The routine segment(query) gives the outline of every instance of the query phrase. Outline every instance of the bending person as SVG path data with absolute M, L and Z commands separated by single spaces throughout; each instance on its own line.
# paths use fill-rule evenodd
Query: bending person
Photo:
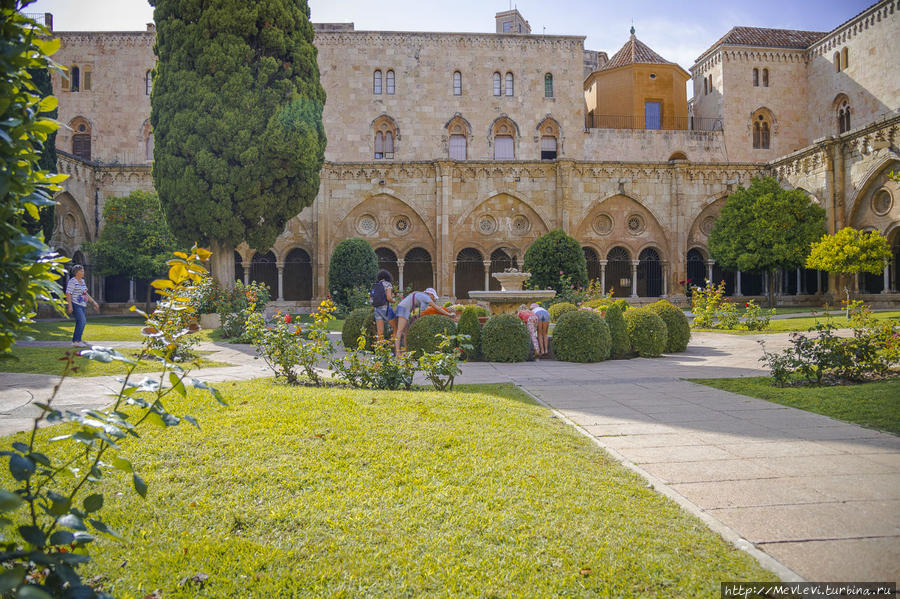
M 421 312 L 430 307 L 434 308 L 439 313 L 452 318 L 453 314 L 435 303 L 438 296 L 436 291 L 432 288 L 428 288 L 423 292 L 413 292 L 406 296 L 398 305 L 396 309 L 397 323 L 397 327 L 394 338 L 395 354 L 398 357 L 401 353 L 401 344 L 405 339 L 405 334 L 412 311 L 417 307 Z
M 540 346 L 538 340 L 537 327 L 538 319 L 536 315 L 529 309 L 527 305 L 523 304 L 519 306 L 517 315 L 525 324 L 531 339 L 536 359 L 540 357 Z
M 531 303 L 531 310 L 537 318 L 537 333 L 540 349 L 540 355 L 549 355 L 549 339 L 548 335 L 550 320 L 550 315 L 548 310 L 536 303 Z

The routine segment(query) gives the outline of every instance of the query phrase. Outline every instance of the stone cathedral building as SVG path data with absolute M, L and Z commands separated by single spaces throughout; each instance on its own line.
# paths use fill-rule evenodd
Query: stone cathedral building
M 613 54 L 585 49 L 583 36 L 535 35 L 517 9 L 498 13 L 493 33 L 359 31 L 351 24 L 316 24 L 318 62 L 328 99 L 323 117 L 329 142 L 316 202 L 292 220 L 270 250 L 237 249 L 236 278 L 266 281 L 282 304 L 305 307 L 327 295 L 327 265 L 336 243 L 354 235 L 369 240 L 383 265 L 408 287 L 434 286 L 443 297 L 467 298 L 468 291 L 494 285 L 490 273 L 520 262 L 530 242 L 551 229 L 562 228 L 582 243 L 591 275 L 619 297 L 679 296 L 682 281 L 725 280 L 731 295 L 762 295 L 764 282 L 758 273 L 726 273 L 707 254 L 706 237 L 729 192 L 758 175 L 774 176 L 786 187 L 802 189 L 826 209 L 829 232 L 846 226 L 883 231 L 895 250 L 882 276 L 863 276 L 858 284 L 867 293 L 896 293 L 900 275 L 900 185 L 886 176 L 900 169 L 900 71 L 900 0 L 882 0 L 827 33 L 735 26 L 702 54 L 688 72 L 624 31 Z M 63 128 L 57 138 L 60 172 L 70 174 L 59 200 L 53 246 L 91 268 L 80 246 L 98 235 L 105 199 L 152 187 L 153 133 L 148 124 L 155 29 L 151 23 L 144 32 L 57 32 L 63 47 L 54 58 L 69 69 L 68 81 L 53 75 Z M 790 302 L 836 291 L 826 274 L 801 270 L 782 273 L 776 291 Z M 140 295 L 143 282 L 90 276 L 95 294 L 112 305 Z

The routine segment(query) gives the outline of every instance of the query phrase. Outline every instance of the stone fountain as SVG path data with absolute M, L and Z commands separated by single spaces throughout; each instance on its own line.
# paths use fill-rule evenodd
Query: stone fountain
M 480 302 L 487 303 L 491 315 L 507 313 L 516 313 L 521 304 L 529 305 L 534 302 L 545 300 L 555 297 L 556 290 L 523 290 L 522 286 L 532 273 L 518 271 L 516 268 L 507 269 L 502 273 L 494 273 L 492 277 L 501 283 L 501 291 L 469 291 L 469 297 Z

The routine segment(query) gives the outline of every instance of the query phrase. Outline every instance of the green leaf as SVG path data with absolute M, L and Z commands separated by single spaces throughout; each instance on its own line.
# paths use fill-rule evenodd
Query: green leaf
M 34 204 L 30 203 L 26 203 L 25 208 L 27 212 L 33 219 L 38 220 L 40 217 L 38 209 Z
M 189 415 L 185 415 L 184 414 L 183 419 L 191 424 L 199 430 L 200 430 L 199 424 L 198 423 L 195 419 L 195 418 Z
M 73 533 L 69 531 L 57 530 L 50 537 L 49 544 L 53 546 L 66 545 L 71 545 L 74 541 L 75 538 Z
M 21 497 L 4 489 L 0 489 L 0 511 L 4 512 L 13 511 L 23 504 Z
M 16 480 L 23 481 L 28 480 L 35 471 L 35 464 L 29 459 L 20 455 L 12 455 L 10 459 L 9 469 L 11 473 Z
M 61 38 L 48 38 L 50 39 L 35 37 L 37 38 L 32 39 L 32 43 L 46 56 L 51 56 L 59 50 L 61 46 Z
M 47 536 L 44 533 L 39 527 L 31 525 L 25 525 L 18 527 L 19 534 L 26 542 L 35 547 L 43 547 Z
M 58 107 L 58 101 L 56 97 L 52 96 L 47 96 L 41 100 L 38 106 L 38 112 L 50 112 L 54 110 Z
M 107 534 L 116 538 L 123 538 L 117 533 L 111 529 L 103 522 L 99 520 L 95 519 L 91 519 L 90 522 L 93 527 L 99 532 Z
M 135 473 L 133 476 L 133 481 L 134 487 L 137 492 L 141 497 L 146 498 L 147 489 L 147 485 L 140 476 Z
M 49 511 L 52 515 L 61 516 L 67 513 L 71 506 L 71 502 L 68 497 L 67 497 L 51 491 L 46 494 L 52 503 Z
M 70 513 L 61 517 L 57 522 L 58 525 L 67 528 L 74 530 L 82 531 L 87 530 L 81 518 L 74 514 Z
M 9 569 L 3 569 L 0 573 L 0 593 L 6 593 L 10 591 L 23 581 L 27 570 L 21 566 L 20 566 Z
M 170 382 L 177 393 L 179 393 L 182 397 L 186 396 L 186 392 L 187 393 L 182 381 L 178 375 L 170 371 L 169 378 Z
M 104 496 L 101 494 L 93 494 L 86 497 L 83 501 L 83 505 L 86 512 L 89 513 L 97 511 L 102 508 L 104 501 Z
M 31 585 L 27 585 L 19 588 L 19 589 L 16 595 L 16 599 L 53 599 L 51 595 L 36 586 Z

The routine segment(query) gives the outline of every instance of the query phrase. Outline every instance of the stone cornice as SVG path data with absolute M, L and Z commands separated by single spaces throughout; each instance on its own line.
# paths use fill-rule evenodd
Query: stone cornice
M 155 32 L 102 32 L 53 32 L 60 39 L 62 48 L 80 45 L 89 45 L 94 46 L 100 43 L 106 45 L 126 47 L 152 47 L 155 41 Z
M 900 11 L 900 0 L 885 0 L 872 6 L 834 29 L 828 34 L 808 47 L 810 57 L 821 55 L 845 43 L 863 31 L 878 25 L 883 21 L 887 22 L 894 17 L 895 12 Z
M 481 33 L 409 32 L 375 31 L 338 31 L 334 32 L 316 32 L 315 46 L 381 45 L 405 46 L 411 43 L 435 46 L 445 46 L 449 44 L 481 48 L 495 48 L 552 47 L 583 51 L 585 36 L 564 36 L 520 35 Z

